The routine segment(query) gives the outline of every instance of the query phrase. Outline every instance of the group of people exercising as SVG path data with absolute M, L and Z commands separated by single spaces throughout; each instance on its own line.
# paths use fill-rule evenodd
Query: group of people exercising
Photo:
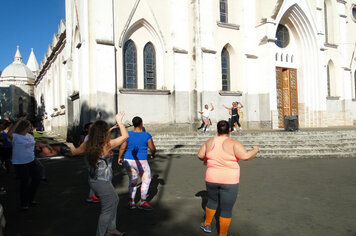
M 119 197 L 112 183 L 113 171 L 112 172 L 113 149 L 119 147 L 118 165 L 123 165 L 127 171 L 129 178 L 129 191 L 130 199 L 128 205 L 130 209 L 138 208 L 149 211 L 154 209 L 146 200 L 151 180 L 151 171 L 147 158 L 154 158 L 156 150 L 151 134 L 144 131 L 142 118 L 138 117 L 132 118 L 133 130 L 128 132 L 123 122 L 124 113 L 120 113 L 115 116 L 116 125 L 110 128 L 107 122 L 98 119 L 88 127 L 88 135 L 77 149 L 72 143 L 66 143 L 73 155 L 85 154 L 85 158 L 88 165 L 88 181 L 92 192 L 96 194 L 101 204 L 101 208 L 96 235 L 100 236 L 107 235 L 125 235 L 117 229 L 116 219 Z M 211 222 L 219 205 L 221 210 L 219 221 L 220 229 L 219 235 L 226 235 L 231 221 L 232 209 L 237 197 L 240 172 L 238 160 L 248 160 L 254 158 L 259 150 L 255 145 L 249 152 L 239 141 L 230 138 L 231 124 L 224 120 L 217 123 L 217 136 L 206 141 L 201 147 L 198 153 L 198 157 L 207 167 L 205 179 L 208 196 L 208 201 L 205 210 L 205 219 L 200 226 L 204 232 L 211 232 Z M 23 151 L 19 156 L 27 155 L 25 163 L 23 163 L 16 167 L 21 175 L 26 175 L 21 182 L 21 205 L 34 203 L 34 198 L 38 183 L 38 176 L 35 171 L 36 167 L 33 154 L 35 139 L 29 134 L 32 129 L 31 123 L 25 120 L 20 120 L 8 135 L 13 145 Z M 239 126 L 238 115 L 239 103 L 233 103 L 231 108 L 223 106 L 231 112 L 231 120 Z M 136 203 L 135 199 L 139 175 L 142 181 L 140 202 Z M 119 127 L 121 135 L 110 140 L 111 131 Z M 202 112 L 204 124 L 207 124 L 208 112 Z M 33 179 L 30 185 L 27 184 L 30 177 Z M 210 112 L 214 109 L 211 103 Z M 205 109 L 210 109 L 206 104 Z M 150 155 L 147 154 L 150 149 Z
M 243 131 L 241 125 L 239 121 L 240 115 L 240 111 L 243 107 L 242 103 L 235 101 L 237 102 L 232 102 L 232 106 L 230 107 L 223 105 L 222 106 L 229 111 L 229 116 L 230 114 L 231 118 L 229 118 L 229 128 L 231 132 Z M 210 109 L 208 104 L 204 104 L 204 108 L 202 111 L 198 111 L 202 116 L 202 123 L 198 130 L 202 129 L 202 133 L 208 133 L 209 131 L 209 126 L 211 126 L 210 114 L 214 109 L 214 107 L 212 103 L 210 103 Z

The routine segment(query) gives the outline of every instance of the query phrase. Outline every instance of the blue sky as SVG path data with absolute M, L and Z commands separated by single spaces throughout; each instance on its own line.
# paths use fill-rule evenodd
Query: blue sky
M 65 18 L 65 0 L 0 0 L 0 70 L 3 71 L 7 66 L 13 62 L 16 50 L 16 46 L 19 45 L 23 61 L 26 65 L 32 47 L 39 65 L 48 49 L 48 45 L 52 43 L 53 34 L 58 32 L 58 28 L 60 20 Z

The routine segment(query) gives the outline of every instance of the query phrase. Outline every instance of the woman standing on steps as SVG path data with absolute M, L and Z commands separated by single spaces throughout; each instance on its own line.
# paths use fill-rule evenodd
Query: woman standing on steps
M 238 141 L 230 138 L 229 133 L 229 123 L 226 121 L 218 121 L 217 128 L 218 136 L 210 139 L 202 145 L 198 153 L 198 158 L 203 161 L 207 165 L 206 176 L 205 178 L 207 191 L 208 200 L 205 212 L 205 221 L 201 223 L 201 229 L 206 232 L 211 232 L 211 223 L 217 208 L 220 204 L 221 211 L 219 220 L 220 228 L 220 236 L 226 236 L 231 221 L 232 213 L 232 209 L 237 197 L 240 174 L 240 168 L 237 160 L 246 160 L 253 159 L 257 154 L 259 150 L 258 146 L 253 146 L 253 150 L 247 151 L 243 145 Z
M 112 184 L 112 161 L 113 157 L 112 150 L 113 149 L 119 146 L 129 137 L 126 129 L 122 122 L 124 114 L 122 113 L 118 113 L 115 118 L 120 130 L 121 134 L 122 135 L 114 139 L 110 139 L 110 127 L 105 121 L 101 120 L 95 121 L 89 132 L 88 141 L 84 142 L 76 149 L 73 144 L 67 143 L 71 150 L 73 155 L 78 155 L 85 152 L 87 161 L 89 165 L 89 185 L 96 193 L 100 199 L 101 207 L 101 212 L 99 218 L 96 236 L 111 235 L 124 235 L 124 233 L 120 232 L 116 229 L 116 221 L 117 207 L 119 202 L 119 198 Z

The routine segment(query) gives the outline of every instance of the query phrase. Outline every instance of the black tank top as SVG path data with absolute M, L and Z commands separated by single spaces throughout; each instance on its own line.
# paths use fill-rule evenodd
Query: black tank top
M 234 116 L 238 115 L 238 109 L 236 108 L 232 108 L 232 116 Z

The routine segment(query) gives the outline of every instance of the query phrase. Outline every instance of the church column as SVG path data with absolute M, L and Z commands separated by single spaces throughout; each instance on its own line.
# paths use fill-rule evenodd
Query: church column
M 195 116 L 193 114 L 194 110 L 194 92 L 191 79 L 189 61 L 189 31 L 188 27 L 189 15 L 189 6 L 187 0 L 173 0 L 171 3 L 172 37 L 173 51 L 173 61 L 174 93 L 174 117 L 176 123 L 183 123 L 193 121 Z
M 198 78 L 198 91 L 201 90 L 201 103 L 199 108 L 198 106 L 198 110 L 201 110 L 205 104 L 208 104 L 210 108 L 210 103 L 214 103 L 213 99 L 216 99 L 218 90 L 217 83 L 218 78 L 216 69 L 217 67 L 217 53 L 215 47 L 214 27 L 216 24 L 216 17 L 215 13 L 219 6 L 216 1 L 210 0 L 199 1 L 199 15 L 200 19 L 199 23 L 200 33 L 200 42 L 196 43 L 198 51 L 200 48 L 201 58 L 200 56 L 201 64 L 201 73 Z M 199 57 L 199 54 L 196 54 L 197 58 Z
M 261 111 L 260 107 L 261 108 L 265 107 L 268 108 L 269 104 L 268 90 L 266 90 L 261 93 L 259 85 L 264 84 L 268 84 L 266 79 L 264 77 L 260 77 L 257 68 L 258 68 L 257 53 L 256 49 L 258 44 L 256 41 L 257 36 L 256 35 L 255 22 L 256 16 L 256 4 L 255 0 L 243 0 L 243 23 L 244 27 L 242 28 L 244 37 L 243 36 L 244 54 L 244 79 L 246 82 L 246 102 L 244 110 L 244 119 L 247 123 L 247 128 L 261 128 L 261 121 L 265 121 L 270 120 L 269 110 L 265 111 Z M 268 88 L 268 86 L 264 86 L 262 87 Z M 261 101 L 264 104 L 260 104 Z
M 89 41 L 91 42 L 90 55 L 91 60 L 89 61 L 90 65 L 90 95 L 93 106 L 93 114 L 97 119 L 100 111 L 103 119 L 109 122 L 114 122 L 114 117 L 116 113 L 116 76 L 115 53 L 114 30 L 114 10 L 113 1 L 108 1 L 94 0 L 90 2 L 89 12 L 90 18 Z

